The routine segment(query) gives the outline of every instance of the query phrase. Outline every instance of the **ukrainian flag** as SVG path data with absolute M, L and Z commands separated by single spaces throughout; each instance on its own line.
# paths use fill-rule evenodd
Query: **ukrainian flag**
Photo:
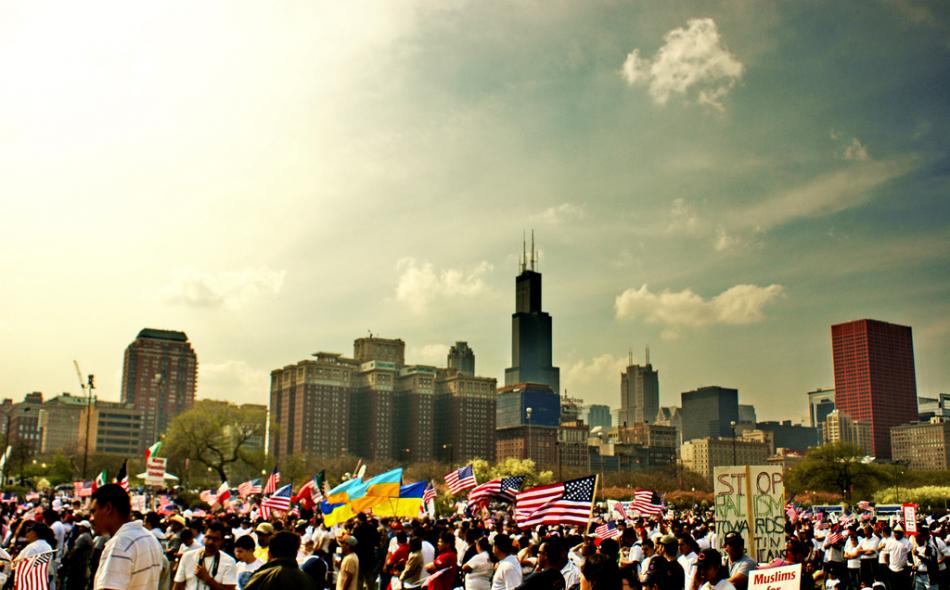
M 324 515 L 324 523 L 328 528 L 346 521 L 355 516 L 355 514 L 348 503 L 337 503 L 321 502 L 321 510 Z
M 378 516 L 383 517 L 402 517 L 411 518 L 419 515 L 422 508 L 424 493 L 428 485 L 427 480 L 400 486 L 398 498 L 386 498 L 379 504 L 373 507 L 373 513 Z
M 343 482 L 332 489 L 327 494 L 326 503 L 335 504 L 345 503 L 351 500 L 351 492 L 355 489 L 359 489 L 362 484 L 361 478 L 353 478 Z
M 351 508 L 354 512 L 361 512 L 373 507 L 388 498 L 398 498 L 400 494 L 400 486 L 402 478 L 402 468 L 397 468 L 373 477 L 365 481 L 359 486 L 355 486 L 349 490 L 349 497 Z

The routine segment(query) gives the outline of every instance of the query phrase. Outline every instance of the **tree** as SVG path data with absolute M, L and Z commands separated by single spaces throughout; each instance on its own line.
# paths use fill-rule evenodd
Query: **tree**
M 788 486 L 792 492 L 819 491 L 842 493 L 849 501 L 856 492 L 863 497 L 868 496 L 873 489 L 888 478 L 887 472 L 878 466 L 864 462 L 864 453 L 859 447 L 845 443 L 835 443 L 817 447 L 808 451 L 802 461 L 790 469 L 787 479 Z
M 259 456 L 265 433 L 266 409 L 250 406 L 239 406 L 226 402 L 202 400 L 195 403 L 191 409 L 175 417 L 169 426 L 166 437 L 166 450 L 169 457 L 175 459 L 189 458 L 216 473 L 224 481 L 228 479 L 228 468 L 252 466 L 259 460 L 255 455 Z

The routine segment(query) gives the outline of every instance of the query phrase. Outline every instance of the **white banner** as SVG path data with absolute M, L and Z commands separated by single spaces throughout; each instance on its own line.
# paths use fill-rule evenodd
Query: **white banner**
M 749 572 L 750 579 L 749 580 L 748 590 L 799 590 L 801 582 L 801 564 L 773 568 L 756 570 Z
M 160 487 L 164 485 L 166 470 L 167 458 L 163 457 L 150 457 L 146 467 L 146 473 L 145 484 L 151 486 Z

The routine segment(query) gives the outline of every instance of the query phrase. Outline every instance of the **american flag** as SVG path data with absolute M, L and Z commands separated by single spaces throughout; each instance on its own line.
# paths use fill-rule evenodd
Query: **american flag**
M 436 499 L 437 495 L 434 484 L 430 481 L 423 494 L 423 505 L 427 505 L 431 501 Z
M 840 533 L 840 529 L 834 527 L 831 532 L 828 536 L 826 540 L 826 544 L 830 545 L 834 545 L 840 543 L 844 541 L 844 536 Z
M 93 492 L 93 481 L 84 481 L 81 488 L 78 493 L 78 497 L 90 497 Z
M 2 503 L 16 503 L 18 500 L 18 495 L 14 492 L 3 492 L 2 497 Z
M 497 479 L 484 483 L 471 490 L 468 495 L 468 499 L 469 503 L 474 503 L 480 501 L 487 501 L 493 498 L 509 502 L 513 502 L 524 481 L 524 476 L 511 476 L 505 478 Z
M 214 492 L 210 490 L 204 490 L 199 493 L 199 499 L 207 504 L 212 505 L 216 502 L 216 496 Z
M 74 497 L 79 497 L 81 493 L 83 486 L 84 482 L 82 481 L 74 481 L 73 483 L 74 493 Z
M 28 502 L 33 502 L 38 501 L 40 497 L 39 493 L 35 492 L 27 492 L 24 497 L 25 501 Z
M 660 498 L 655 492 L 648 490 L 637 490 L 634 499 L 630 505 L 630 510 L 639 512 L 642 515 L 649 515 L 654 516 L 663 514 L 665 509 Z
M 254 494 L 261 494 L 263 490 L 260 479 L 253 479 L 245 482 L 239 485 L 238 490 L 239 494 L 242 498 Z
M 517 494 L 515 508 L 515 519 L 520 528 L 525 528 L 545 524 L 573 524 L 584 525 L 588 523 L 593 504 L 595 485 L 595 476 L 588 477 L 536 487 Z
M 263 494 L 271 494 L 275 493 L 280 482 L 280 475 L 279 468 L 276 464 L 273 470 L 268 478 L 264 487 L 262 491 Z
M 618 538 L 621 536 L 621 532 L 619 528 L 618 529 L 613 521 L 608 522 L 600 525 L 595 529 L 595 537 L 599 542 L 605 539 Z
M 15 572 L 15 587 L 19 590 L 48 590 L 48 570 L 55 551 L 50 551 L 27 558 L 18 561 Z
M 477 487 L 473 466 L 470 464 L 453 471 L 444 476 L 445 481 L 449 488 L 450 494 L 454 495 L 465 490 Z
M 292 489 L 292 484 L 288 484 L 281 487 L 263 501 L 261 505 L 262 509 L 286 511 L 289 511 L 291 503 Z
M 864 511 L 871 510 L 872 506 L 871 502 L 867 501 L 860 501 L 857 503 L 857 507 L 861 510 L 866 510 Z

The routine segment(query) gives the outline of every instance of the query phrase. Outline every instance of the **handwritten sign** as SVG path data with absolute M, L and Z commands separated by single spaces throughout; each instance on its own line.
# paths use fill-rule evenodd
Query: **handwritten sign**
M 743 537 L 747 553 L 760 564 L 784 556 L 785 534 L 785 497 L 783 469 L 779 466 L 726 466 L 714 468 L 714 489 L 718 544 L 721 551 L 723 541 L 727 533 L 735 531 Z
M 167 458 L 163 457 L 150 457 L 147 463 L 146 476 L 146 485 L 158 487 L 162 487 L 164 484 L 164 480 L 166 472 L 166 468 Z
M 917 534 L 917 518 L 916 514 L 917 504 L 902 504 L 902 515 L 904 524 L 903 527 L 906 534 L 912 536 Z
M 750 571 L 749 590 L 799 590 L 801 582 L 801 564 L 758 570 Z

